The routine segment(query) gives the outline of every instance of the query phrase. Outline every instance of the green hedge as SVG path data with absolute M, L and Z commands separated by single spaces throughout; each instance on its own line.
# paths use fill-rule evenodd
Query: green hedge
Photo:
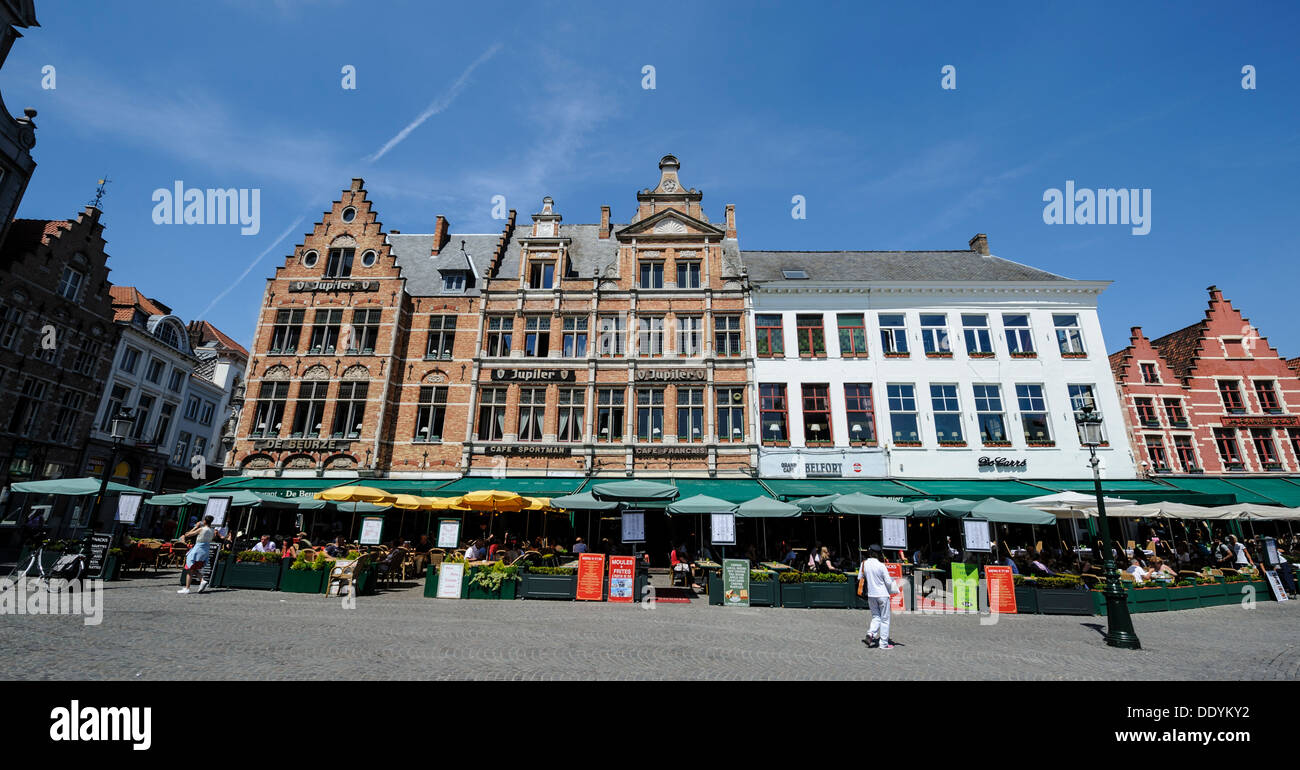
M 577 574 L 577 569 L 572 567 L 536 566 L 530 566 L 525 569 L 528 574 L 543 575 L 549 575 L 572 576 Z
M 850 579 L 846 573 L 821 573 L 789 571 L 780 573 L 779 582 L 784 583 L 844 583 Z

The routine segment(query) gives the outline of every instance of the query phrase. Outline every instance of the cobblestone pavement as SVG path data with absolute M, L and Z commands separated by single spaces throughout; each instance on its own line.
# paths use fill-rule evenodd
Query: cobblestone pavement
M 1289 679 L 1300 677 L 1300 603 L 1259 602 L 1252 611 L 1235 606 L 1136 615 L 1133 620 L 1145 649 L 1136 652 L 1108 649 L 1100 639 L 1105 618 L 1024 615 L 1001 617 L 995 625 L 983 626 L 971 615 L 896 615 L 893 636 L 901 645 L 890 651 L 868 649 L 860 642 L 870 616 L 865 611 L 711 607 L 702 600 L 647 610 L 638 605 L 534 601 L 448 601 L 423 598 L 419 584 L 358 599 L 356 609 L 344 610 L 338 598 L 246 590 L 216 590 L 200 595 L 177 595 L 174 573 L 106 584 L 102 625 L 87 627 L 79 616 L 0 616 L 0 679 L 177 679 L 198 676 L 227 679 L 659 679 Z

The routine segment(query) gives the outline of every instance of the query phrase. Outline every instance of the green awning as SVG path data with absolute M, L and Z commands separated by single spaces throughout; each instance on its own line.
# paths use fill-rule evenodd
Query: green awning
M 839 494 L 830 494 L 821 496 L 804 498 L 790 501 L 791 503 L 796 505 L 802 511 L 815 514 L 826 514 L 831 512 L 831 506 L 833 502 L 843 496 Z
M 1261 496 L 1287 507 L 1300 507 L 1300 485 L 1285 478 L 1234 478 L 1230 480 L 1231 485 Z M 1248 502 L 1239 497 L 1237 501 Z
M 912 505 L 912 516 L 919 518 L 927 518 L 944 515 L 954 518 L 959 518 L 975 505 L 976 501 L 958 498 L 942 500 L 929 500 L 917 502 Z
M 927 495 L 943 498 L 965 498 L 976 500 L 995 496 L 1003 498 L 1022 498 L 1038 496 L 1044 493 L 1038 487 L 1025 484 L 1013 479 L 989 479 L 985 480 L 929 480 L 907 481 L 908 485 Z
M 908 516 L 911 512 L 911 505 L 887 499 L 859 493 L 853 493 L 839 497 L 831 503 L 831 509 L 834 513 L 846 515 L 873 516 Z
M 592 486 L 592 492 L 599 499 L 607 501 L 632 502 L 655 501 L 669 501 L 677 499 L 679 491 L 676 487 L 669 484 L 644 480 L 632 480 L 601 483 Z
M 1126 480 L 1108 479 L 1102 478 L 1102 488 L 1104 493 L 1116 492 L 1133 493 L 1147 492 L 1158 493 L 1162 490 L 1169 490 L 1168 485 L 1156 481 L 1142 480 Z M 1089 479 L 1077 480 L 1033 480 L 1027 483 L 1053 491 L 1070 491 L 1093 492 L 1095 488 L 1093 480 Z
M 1221 495 L 1230 494 L 1235 496 L 1238 503 L 1276 504 L 1276 500 L 1254 492 L 1243 486 L 1234 484 L 1227 480 L 1216 478 L 1180 478 L 1166 478 L 1166 482 L 1177 488 L 1202 494 L 1212 494 Z
M 928 517 L 942 515 L 952 518 L 969 518 L 984 519 L 999 523 L 1014 524 L 1052 525 L 1057 521 L 1053 514 L 991 497 L 977 501 L 954 499 L 938 501 L 928 501 L 916 504 L 913 508 L 913 515 L 919 517 Z
M 214 496 L 231 498 L 231 507 L 256 507 L 263 504 L 263 497 L 246 490 L 232 489 L 223 491 L 210 491 L 200 492 L 192 490 L 188 492 L 159 495 L 154 495 L 144 501 L 149 504 L 159 506 L 180 506 L 190 504 L 205 505 L 208 499 Z
M 522 496 L 533 497 L 556 497 L 572 494 L 581 488 L 584 481 L 583 477 L 561 476 L 535 477 L 510 477 L 496 478 L 489 476 L 468 476 L 448 483 L 427 494 L 440 497 L 453 497 L 480 490 L 496 490 L 514 492 Z M 382 487 L 390 492 L 405 491 L 391 488 L 384 482 Z
M 699 494 L 670 503 L 667 507 L 668 514 L 694 514 L 731 513 L 735 512 L 737 504 L 706 495 Z
M 672 480 L 682 497 L 705 495 L 734 503 L 739 503 L 768 493 L 761 484 L 751 479 L 716 479 L 682 478 Z
M 592 511 L 614 511 L 618 506 L 618 502 L 608 502 L 597 500 L 589 491 L 576 494 L 550 498 L 551 506 L 558 509 L 567 510 Z
M 798 506 L 778 501 L 770 497 L 762 496 L 741 503 L 736 510 L 736 517 L 741 518 L 798 518 L 802 513 Z
M 896 497 L 900 498 L 913 497 L 919 494 L 911 485 L 884 479 L 762 479 L 761 483 L 775 496 L 788 499 L 824 496 L 831 494 L 843 494 L 860 493 L 882 497 Z
M 368 503 L 364 502 L 331 502 L 330 504 L 336 507 L 338 511 L 348 513 L 379 513 L 391 510 L 392 506 Z
M 98 494 L 101 483 L 100 479 L 86 477 L 82 478 L 69 478 L 22 482 L 11 484 L 11 491 L 32 494 L 75 496 Z M 107 491 L 150 494 L 149 490 L 134 487 L 110 481 L 107 486 Z

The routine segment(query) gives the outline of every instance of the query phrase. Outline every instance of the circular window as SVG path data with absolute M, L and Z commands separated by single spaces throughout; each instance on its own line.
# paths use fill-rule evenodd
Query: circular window
M 343 210 L 341 214 L 341 218 L 343 222 L 348 223 L 352 222 L 355 218 L 356 214 L 356 210 L 352 207 L 348 207 Z
M 369 250 L 364 252 L 361 258 L 362 265 L 367 268 L 371 267 L 377 262 L 377 253 L 373 250 Z
M 315 267 L 318 261 L 318 252 L 312 250 L 305 253 L 302 258 L 302 262 L 304 266 L 310 268 Z

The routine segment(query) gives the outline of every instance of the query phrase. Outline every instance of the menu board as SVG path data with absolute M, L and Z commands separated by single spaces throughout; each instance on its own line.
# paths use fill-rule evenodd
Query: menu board
M 990 528 L 988 520 L 980 519 L 963 519 L 962 523 L 966 550 L 976 552 L 991 552 Z
M 1265 573 L 1269 586 L 1275 600 L 1279 602 L 1288 601 L 1289 598 L 1281 582 L 1277 570 L 1267 570 Z
M 978 612 L 978 587 L 979 575 L 978 566 L 954 561 L 951 565 L 953 580 L 953 601 L 954 609 L 958 612 Z
M 724 559 L 722 568 L 723 598 L 722 602 L 723 606 L 731 606 L 748 607 L 750 598 L 750 565 L 748 559 Z
M 634 591 L 636 560 L 631 556 L 609 556 L 609 582 L 608 601 L 613 602 L 634 602 Z M 581 572 L 578 580 L 581 585 Z
M 1263 540 L 1265 548 L 1265 554 L 1266 562 L 1269 567 L 1275 567 L 1281 564 L 1281 560 L 1278 551 L 1276 541 L 1273 537 L 1265 537 Z
M 144 495 L 137 493 L 120 493 L 118 499 L 118 504 L 116 517 L 116 521 L 125 524 L 135 524 L 138 512 Z
M 221 555 L 222 546 L 220 542 L 212 542 L 207 545 L 207 558 L 203 565 L 201 572 L 201 582 L 206 582 L 211 583 L 214 575 L 215 569 Z
M 907 549 L 907 518 L 895 516 L 881 517 L 882 539 L 882 548 L 891 549 Z
M 459 543 L 460 523 L 458 519 L 440 519 L 437 540 L 437 547 L 445 549 L 449 548 L 453 549 L 457 547 Z
M 578 580 L 576 595 L 576 600 L 597 601 L 603 601 L 605 557 L 603 554 L 579 553 Z
M 716 545 L 734 545 L 736 541 L 735 514 L 731 513 L 711 513 L 711 542 Z
M 105 566 L 108 552 L 112 545 L 113 536 L 109 533 L 91 533 L 89 537 L 90 551 L 89 561 L 86 569 L 89 577 L 96 578 L 103 577 L 102 572 Z
M 436 598 L 445 599 L 460 599 L 465 565 L 459 562 L 443 562 L 440 566 L 437 585 Z
M 622 543 L 640 543 L 645 541 L 644 511 L 639 509 L 625 509 L 621 515 L 622 529 Z
M 984 570 L 987 583 L 989 609 L 991 613 L 1006 614 L 1016 614 L 1017 608 L 1014 586 L 1012 575 L 1012 568 L 1008 566 L 986 566 Z
M 364 516 L 362 520 L 359 543 L 363 545 L 378 545 L 381 541 L 383 522 L 383 516 Z
M 213 526 L 219 528 L 225 525 L 226 516 L 230 506 L 231 498 L 219 496 L 210 496 L 205 503 L 204 516 L 213 515 Z
M 902 587 L 903 582 L 902 565 L 897 563 L 886 563 L 885 566 L 896 586 Z M 901 589 L 897 594 L 892 594 L 890 598 L 891 611 L 899 612 L 904 611 L 904 595 Z

